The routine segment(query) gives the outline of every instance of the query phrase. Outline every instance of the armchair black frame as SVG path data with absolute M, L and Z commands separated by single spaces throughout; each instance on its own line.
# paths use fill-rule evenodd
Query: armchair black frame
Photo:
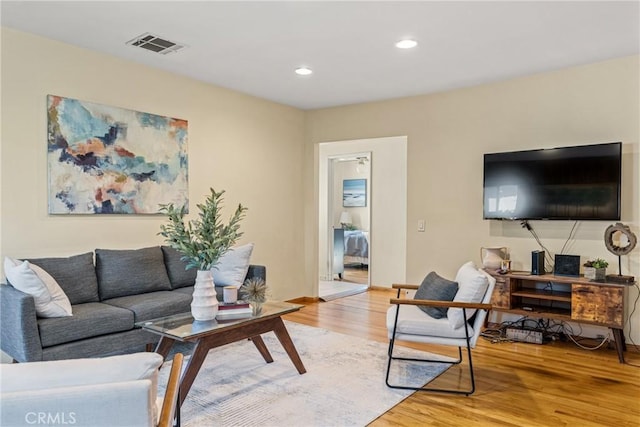
M 487 316 L 492 307 L 490 301 L 493 290 L 494 284 L 490 283 L 481 303 L 473 303 L 412 299 L 400 298 L 402 290 L 417 290 L 419 286 L 411 284 L 393 284 L 392 288 L 397 290 L 397 297 L 389 300 L 391 304 L 396 306 L 394 322 L 389 344 L 387 369 L 385 381 L 387 386 L 391 388 L 400 389 L 470 395 L 475 392 L 475 381 L 471 350 L 477 339 Z M 448 337 L 434 337 L 434 344 L 454 346 L 458 346 L 458 359 L 452 361 L 412 358 L 393 356 L 393 352 L 397 334 L 398 317 L 401 305 L 413 305 L 455 308 L 461 308 L 465 319 L 467 318 L 466 313 L 467 309 L 477 309 L 474 319 L 473 335 L 469 336 L 469 321 L 464 321 L 465 338 L 450 338 L 451 342 L 447 343 Z M 397 360 L 417 362 L 443 363 L 450 365 L 460 364 L 463 359 L 463 351 L 459 341 L 463 339 L 466 343 L 466 351 L 468 356 L 470 381 L 470 389 L 451 389 L 427 387 L 415 387 L 390 383 L 389 379 L 392 361 Z M 430 335 L 420 335 L 420 337 L 427 337 Z M 417 342 L 425 343 L 424 339 Z M 404 338 L 402 340 L 410 341 Z

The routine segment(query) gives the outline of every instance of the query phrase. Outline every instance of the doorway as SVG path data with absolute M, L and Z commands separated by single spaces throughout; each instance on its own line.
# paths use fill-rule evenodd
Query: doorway
M 348 267 L 344 279 L 352 271 L 360 276 L 356 281 L 367 279 L 366 283 L 360 284 L 365 290 L 370 286 L 390 287 L 392 283 L 403 282 L 406 274 L 406 186 L 407 138 L 405 136 L 321 143 L 318 147 L 318 262 L 319 282 L 342 282 L 334 267 L 341 262 Z M 358 230 L 368 232 L 368 256 L 363 259 L 336 256 L 335 241 L 339 239 L 343 228 L 341 218 L 345 212 L 350 215 L 351 224 Z M 344 198 L 351 195 L 345 193 L 345 179 L 365 179 L 366 206 L 345 206 Z M 357 168 L 362 175 L 346 176 L 342 168 L 348 169 L 347 164 L 353 169 Z
M 360 152 L 329 157 L 328 182 L 327 217 L 329 221 L 327 232 L 328 249 L 331 253 L 327 254 L 329 276 L 319 282 L 319 298 L 325 301 L 366 291 L 369 287 L 370 247 L 371 232 L 370 227 L 371 190 L 373 186 L 370 172 L 371 152 Z

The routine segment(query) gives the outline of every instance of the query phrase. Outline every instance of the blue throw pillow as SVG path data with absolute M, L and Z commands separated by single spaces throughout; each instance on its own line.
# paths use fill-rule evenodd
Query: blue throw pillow
M 425 278 L 414 296 L 414 299 L 432 300 L 441 301 L 453 301 L 458 289 L 458 283 L 443 278 L 434 272 L 430 272 Z M 417 306 L 423 311 L 434 318 L 439 319 L 447 316 L 448 307 Z

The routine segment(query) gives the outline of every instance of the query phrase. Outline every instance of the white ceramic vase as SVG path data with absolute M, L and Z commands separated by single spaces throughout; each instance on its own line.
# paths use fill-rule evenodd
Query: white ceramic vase
M 191 312 L 194 319 L 198 321 L 209 321 L 215 319 L 218 311 L 218 302 L 212 274 L 211 270 L 198 270 L 196 278 L 191 305 Z
M 492 269 L 496 269 L 501 268 L 502 261 L 508 259 L 507 251 L 507 247 L 497 247 L 493 248 L 481 247 L 481 258 L 484 268 Z

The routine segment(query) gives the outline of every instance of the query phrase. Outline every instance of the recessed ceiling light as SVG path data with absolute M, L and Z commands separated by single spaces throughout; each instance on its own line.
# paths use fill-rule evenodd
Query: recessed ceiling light
M 300 67 L 295 70 L 295 72 L 296 74 L 301 75 L 309 75 L 313 73 L 313 72 L 310 68 L 306 67 Z
M 418 43 L 414 40 L 409 39 L 405 39 L 396 43 L 396 47 L 403 49 L 409 49 L 415 47 Z

